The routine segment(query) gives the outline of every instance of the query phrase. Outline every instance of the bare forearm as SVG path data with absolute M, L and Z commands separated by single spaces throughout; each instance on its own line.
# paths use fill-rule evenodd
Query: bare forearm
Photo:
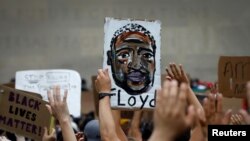
M 115 123 L 114 119 L 112 115 L 112 110 L 111 112 L 109 97 L 107 96 L 105 97 L 101 100 L 99 102 L 99 113 L 100 129 L 101 135 L 103 139 L 107 138 L 109 139 L 114 137 L 114 139 L 117 135 L 116 134 L 116 130 Z
M 126 141 L 127 139 L 127 138 L 123 130 L 122 129 L 121 124 L 120 126 L 121 112 L 120 110 L 112 110 L 112 114 L 115 122 L 116 133 L 120 140 L 122 141 Z
M 189 105 L 193 105 L 196 109 L 200 109 L 203 110 L 203 108 L 201 104 L 195 94 L 191 88 L 190 86 L 188 89 L 188 98 L 187 96 L 188 103 Z
M 140 109 L 139 111 L 135 111 L 132 119 L 131 126 L 129 130 L 129 134 L 132 138 L 133 137 L 138 141 L 142 141 L 142 135 L 140 129 L 140 123 L 142 115 L 142 111 Z
M 64 141 L 77 141 L 72 127 L 71 124 L 70 119 L 62 121 L 59 122 L 62 130 L 62 134 L 64 139 Z
M 120 124 L 121 115 L 121 111 L 119 110 L 111 110 L 114 120 L 115 124 L 118 125 Z
M 133 116 L 131 126 L 139 128 L 142 115 L 142 111 L 135 111 Z

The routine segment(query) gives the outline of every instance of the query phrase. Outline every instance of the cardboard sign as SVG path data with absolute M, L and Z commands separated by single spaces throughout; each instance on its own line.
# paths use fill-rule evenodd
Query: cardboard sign
M 246 90 L 245 86 L 247 81 L 250 81 L 250 57 L 231 57 L 223 56 L 221 57 L 220 58 L 218 68 L 218 77 L 219 92 L 223 94 L 224 97 L 234 97 L 238 98 L 245 97 L 246 91 Z
M 16 77 L 15 88 L 21 90 L 37 93 L 41 95 L 43 99 L 43 100 L 48 101 L 47 94 L 47 90 L 51 89 L 53 86 L 58 85 L 60 86 L 62 95 L 64 94 L 64 90 L 68 90 L 68 94 L 67 101 L 70 114 L 71 114 L 76 117 L 79 117 L 81 112 L 80 110 L 81 104 L 81 78 L 78 72 L 71 70 L 29 70 L 27 71 L 20 71 L 16 72 Z
M 38 98 L 42 99 L 42 96 L 39 94 L 31 92 L 20 90 L 21 91 L 25 92 L 27 94 L 31 94 L 29 95 L 34 96 Z M 15 83 L 11 83 L 13 82 L 4 84 L 3 85 L 10 88 L 15 89 Z
M 160 61 L 160 48 L 161 44 L 160 40 L 161 36 L 160 35 L 161 25 L 160 21 L 135 20 L 129 19 L 120 19 L 106 18 L 104 28 L 105 35 L 104 42 L 104 51 L 103 68 L 108 68 L 111 77 L 112 85 L 112 91 L 115 95 L 111 97 L 111 104 L 112 108 L 125 109 L 133 110 L 134 109 L 150 109 L 154 108 L 155 104 L 155 100 L 156 88 L 159 88 L 161 84 Z
M 39 98 L 31 95 L 22 91 L 16 90 L 12 88 L 8 87 L 4 85 L 1 85 L 0 88 L 0 129 L 21 135 L 36 140 L 42 140 L 43 132 L 43 128 L 46 127 L 49 129 L 51 122 L 52 118 L 51 118 L 50 114 L 45 105 L 48 103 Z

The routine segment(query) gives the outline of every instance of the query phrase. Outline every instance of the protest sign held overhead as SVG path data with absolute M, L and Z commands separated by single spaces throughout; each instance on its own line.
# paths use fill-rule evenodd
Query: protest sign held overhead
M 43 135 L 43 128 L 46 127 L 49 129 L 52 119 L 48 110 L 45 105 L 48 104 L 47 102 L 38 97 L 32 95 L 32 94 L 17 90 L 13 88 L 9 87 L 5 85 L 1 85 L 0 88 L 0 108 L 0 122 L 0 129 L 21 135 L 36 140 L 41 140 Z
M 104 42 L 104 53 L 103 68 L 108 68 L 110 74 L 112 85 L 112 91 L 115 95 L 111 97 L 111 105 L 113 108 L 126 109 L 138 109 L 147 108 L 152 109 L 155 105 L 155 100 L 156 88 L 159 88 L 161 84 L 160 61 L 160 48 L 161 44 L 160 39 L 161 22 L 157 20 L 153 21 L 142 20 L 122 19 L 106 18 L 104 28 L 105 35 Z
M 221 56 L 219 61 L 218 68 L 218 78 L 219 92 L 223 94 L 225 98 L 226 97 L 233 97 L 240 98 L 245 96 L 246 92 L 246 82 L 250 81 L 250 57 L 242 56 Z
M 70 114 L 71 114 L 76 117 L 80 117 L 81 87 L 81 78 L 78 72 L 71 70 L 59 69 L 55 69 L 57 70 L 32 70 L 20 71 L 16 72 L 16 77 L 15 88 L 21 90 L 32 92 L 40 94 L 43 98 L 44 100 L 48 101 L 47 94 L 47 90 L 51 90 L 53 86 L 58 85 L 59 85 L 62 92 L 60 93 L 63 94 L 64 90 L 68 90 L 68 96 L 67 101 L 69 109 Z

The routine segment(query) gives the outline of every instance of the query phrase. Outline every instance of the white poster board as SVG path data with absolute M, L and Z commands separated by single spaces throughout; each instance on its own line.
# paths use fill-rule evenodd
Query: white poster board
M 160 87 L 161 83 L 160 60 L 160 54 L 161 38 L 160 34 L 161 28 L 161 22 L 157 20 L 153 21 L 142 20 L 121 19 L 107 18 L 105 19 L 104 30 L 105 35 L 104 39 L 103 68 L 108 68 L 112 83 L 112 91 L 115 95 L 111 97 L 111 104 L 112 108 L 125 109 L 150 109 L 155 107 L 155 101 L 156 89 Z
M 21 90 L 32 92 L 40 94 L 45 101 L 48 101 L 47 92 L 47 90 L 52 89 L 53 86 L 58 85 L 60 86 L 62 95 L 64 94 L 64 90 L 68 90 L 67 104 L 68 104 L 69 111 L 73 116 L 78 117 L 80 116 L 81 88 L 81 78 L 78 72 L 71 70 L 60 69 L 57 69 L 53 70 L 32 70 L 20 71 L 16 72 L 16 77 L 15 88 Z

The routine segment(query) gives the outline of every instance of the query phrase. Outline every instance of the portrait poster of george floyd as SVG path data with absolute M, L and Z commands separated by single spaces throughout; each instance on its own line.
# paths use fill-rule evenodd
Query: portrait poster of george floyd
M 160 36 L 161 28 L 161 22 L 157 20 L 151 20 L 153 21 L 145 20 L 123 19 L 117 19 L 108 17 L 105 18 L 104 31 L 104 37 L 103 68 L 108 68 L 109 72 L 109 75 L 111 79 L 112 87 L 111 91 L 114 95 L 110 97 L 111 101 L 111 107 L 114 109 L 127 109 L 131 110 L 142 109 L 151 109 L 155 107 L 156 88 L 160 88 L 161 82 L 160 62 L 160 58 L 161 34 Z

